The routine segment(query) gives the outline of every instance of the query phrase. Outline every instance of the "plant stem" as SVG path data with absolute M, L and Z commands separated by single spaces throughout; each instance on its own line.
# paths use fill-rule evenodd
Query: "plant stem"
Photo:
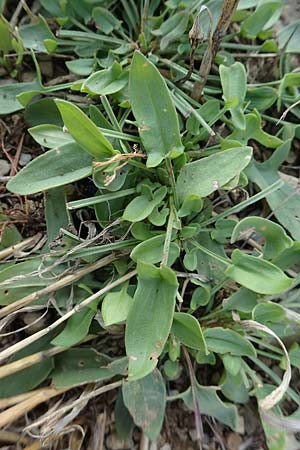
M 173 169 L 171 161 L 169 158 L 166 158 L 165 163 L 166 161 L 166 166 L 170 179 L 170 183 L 173 195 L 174 204 L 177 211 L 179 208 L 179 203 L 177 195 L 176 184 Z
M 164 244 L 163 253 L 161 262 L 161 266 L 168 265 L 168 260 L 169 252 L 172 236 L 173 225 L 175 220 L 175 215 L 173 202 L 173 198 L 171 196 L 170 198 L 170 212 L 167 225 L 166 236 Z
M 228 266 L 231 264 L 230 261 L 221 256 L 216 254 L 208 249 L 204 247 L 200 244 L 193 240 L 189 241 L 196 247 L 198 248 L 204 253 L 212 257 L 220 262 L 225 264 Z
M 211 38 L 209 35 L 209 43 L 201 63 L 199 74 L 201 79 L 200 81 L 195 83 L 194 88 L 192 93 L 192 97 L 198 101 L 202 98 L 202 92 L 207 80 L 208 75 L 210 71 L 213 60 L 216 54 L 221 43 L 221 41 L 227 30 L 230 24 L 232 15 L 233 15 L 240 0 L 224 0 L 222 10 L 215 30 Z

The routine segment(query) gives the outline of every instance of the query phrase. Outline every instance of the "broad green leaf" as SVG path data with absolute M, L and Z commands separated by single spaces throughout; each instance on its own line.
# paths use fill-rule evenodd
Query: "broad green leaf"
M 46 358 L 40 362 L 1 379 L 0 388 L 0 398 L 12 397 L 29 391 L 40 385 L 48 376 L 53 368 L 53 358 Z M 10 363 L 18 360 L 35 353 L 49 348 L 49 344 L 53 336 L 53 333 L 44 337 L 29 345 L 24 349 L 15 354 L 9 361 Z
M 156 190 L 150 200 L 147 195 L 141 195 L 134 198 L 126 207 L 123 214 L 123 219 L 134 223 L 139 222 L 143 220 L 149 216 L 153 211 L 156 206 L 160 204 L 167 194 L 167 190 L 166 186 L 162 186 Z
M 130 437 L 134 424 L 132 417 L 129 412 L 124 403 L 122 390 L 121 387 L 118 391 L 117 398 L 115 404 L 114 414 L 115 418 L 115 426 L 117 435 L 119 440 L 123 441 L 127 441 Z
M 121 358 L 113 360 L 105 355 L 101 354 L 90 348 L 73 348 L 60 354 L 55 357 L 55 368 L 52 375 L 52 383 L 58 388 L 81 385 L 79 384 L 92 383 L 109 379 L 116 375 L 125 375 L 128 362 L 127 358 Z
M 153 372 L 140 380 L 125 382 L 122 387 L 124 403 L 132 416 L 135 424 L 141 428 L 149 438 L 153 440 L 157 439 L 161 430 L 165 414 L 166 400 L 166 392 L 165 383 L 159 370 L 154 370 Z
M 34 23 L 27 25 L 21 26 L 19 29 L 20 36 L 22 40 L 24 47 L 27 48 L 32 49 L 38 52 L 42 52 L 47 53 L 49 49 L 47 46 L 47 41 L 53 41 L 54 45 L 51 50 L 54 51 L 56 47 L 56 38 L 50 29 L 45 19 L 41 16 L 39 16 L 38 21 Z
M 87 80 L 83 84 L 81 88 L 81 92 L 86 92 L 92 94 L 103 95 L 107 95 L 115 93 L 119 91 L 125 87 L 128 82 L 128 72 L 124 72 L 120 64 L 115 62 L 107 69 L 101 70 L 96 72 L 89 76 Z
M 68 211 L 66 205 L 66 193 L 64 187 L 58 187 L 52 189 L 45 193 L 45 215 L 47 230 L 48 243 L 54 241 L 58 236 L 60 232 L 61 228 L 67 229 L 68 225 L 72 222 Z
M 284 185 L 274 192 L 266 197 L 266 199 L 277 220 L 286 228 L 294 239 L 300 240 L 300 193 L 298 189 L 298 182 L 296 178 L 278 172 L 279 167 L 289 154 L 291 141 L 287 140 L 276 150 L 268 160 L 263 163 L 252 162 L 245 172 L 251 181 L 258 185 L 261 190 L 265 189 L 273 183 L 282 178 Z
M 286 249 L 292 246 L 293 242 L 291 238 L 287 236 L 285 230 L 279 225 L 266 219 L 260 217 L 256 217 L 247 217 L 238 222 L 233 231 L 231 239 L 231 243 L 233 243 L 248 236 L 250 236 L 255 232 L 264 236 L 266 241 L 264 246 L 263 255 L 265 259 L 273 259 Z
M 56 100 L 55 102 L 60 112 L 65 125 L 68 131 L 75 140 L 81 147 L 98 160 L 111 157 L 116 153 L 109 141 L 104 136 L 94 123 L 76 106 L 73 104 L 64 100 Z
M 211 292 L 209 287 L 202 285 L 204 286 L 197 287 L 193 292 L 190 304 L 190 307 L 193 311 L 201 306 L 203 306 L 207 305 L 211 297 Z
M 173 15 L 164 22 L 159 29 L 151 31 L 152 33 L 158 36 L 162 36 L 160 43 L 160 48 L 162 51 L 167 49 L 172 42 L 179 40 L 184 33 L 185 33 L 189 18 L 189 13 L 187 9 L 179 12 Z
M 203 335 L 202 330 L 198 321 L 195 317 L 189 314 L 185 313 L 178 312 L 174 314 L 172 328 L 172 332 L 178 340 L 188 347 L 208 353 L 206 344 Z
M 107 326 L 122 322 L 126 319 L 129 311 L 132 305 L 133 300 L 131 296 L 127 292 L 127 285 L 124 285 L 121 291 L 115 292 L 111 292 L 106 295 L 103 301 L 101 310 L 104 323 Z
M 35 140 L 38 143 L 42 146 L 47 148 L 60 147 L 65 144 L 72 142 L 74 142 L 72 137 L 68 132 L 64 132 L 62 128 L 56 125 L 48 124 L 49 125 L 38 125 L 34 127 L 28 129 L 28 131 Z
M 278 93 L 278 98 L 277 107 L 279 111 L 280 109 L 282 104 L 283 98 L 282 99 L 283 96 L 286 92 L 288 90 L 291 92 L 298 92 L 295 90 L 299 87 L 300 81 L 300 73 L 296 72 L 297 73 L 289 73 L 285 74 L 280 83 Z
M 300 241 L 295 241 L 291 247 L 287 249 L 278 256 L 273 262 L 279 267 L 283 270 L 290 268 L 296 264 L 298 264 L 300 259 Z
M 233 375 L 229 372 L 225 372 L 225 375 L 223 375 L 220 386 L 223 394 L 228 399 L 235 403 L 243 404 L 247 403 L 249 399 L 249 395 L 244 383 L 244 380 L 240 373 Z
M 243 64 L 239 62 L 237 62 L 232 65 L 228 67 L 223 65 L 219 68 L 224 100 L 225 100 L 225 105 L 230 111 L 232 118 L 233 123 L 236 128 L 244 130 L 246 126 L 245 119 L 243 112 L 242 106 L 245 99 L 247 87 L 247 78 L 245 68 Z
M 196 213 L 200 212 L 203 207 L 203 200 L 197 195 L 192 195 L 194 194 L 187 196 L 184 200 L 182 205 L 178 212 L 178 217 L 185 217 L 190 215 L 191 214 L 196 212 Z
M 263 302 L 265 303 L 260 303 L 253 309 L 252 314 L 253 320 L 254 320 L 265 325 L 270 326 L 270 324 L 282 321 L 286 316 L 285 309 L 279 304 L 274 303 L 270 302 Z
M 273 14 L 278 10 L 282 3 L 281 1 L 275 1 L 265 0 L 261 2 L 255 11 L 249 15 L 247 19 L 243 22 L 241 30 L 242 34 L 247 37 L 253 39 L 262 31 L 263 31 L 265 27 L 268 23 Z
M 206 157 L 194 162 L 186 164 L 181 170 L 176 183 L 178 196 L 181 201 L 191 195 L 196 195 L 201 197 L 205 197 L 209 195 L 213 192 L 219 189 L 227 183 L 244 169 L 249 164 L 252 153 L 252 147 L 240 147 L 238 148 L 234 148 Z
M 95 60 L 92 58 L 81 58 L 79 59 L 72 60 L 66 62 L 66 65 L 70 72 L 71 72 L 77 75 L 86 76 L 90 75 L 93 70 L 95 64 Z
M 2 16 L 0 16 L 0 49 L 2 54 L 3 52 L 3 55 L 6 55 L 13 49 L 12 44 L 12 37 L 13 37 L 10 26 L 9 22 Z
M 233 133 L 226 138 L 230 140 L 235 140 L 242 143 L 242 144 L 246 145 L 251 138 L 255 140 L 266 147 L 271 148 L 276 148 L 284 142 L 276 136 L 271 135 L 262 130 L 261 118 L 259 114 L 255 109 L 252 113 L 245 115 L 246 122 L 246 126 L 245 130 L 234 129 Z
M 24 92 L 32 90 L 37 90 L 41 89 L 40 83 L 36 80 L 35 80 L 31 82 L 16 83 L 10 84 L 0 84 L 0 115 L 4 115 L 13 113 L 23 109 L 23 107 L 19 101 L 16 96 Z
M 278 294 L 284 292 L 292 286 L 294 280 L 286 276 L 283 271 L 270 262 L 254 256 L 248 255 L 237 249 L 232 252 L 232 264 L 226 269 L 225 274 L 241 285 L 255 292 L 262 294 Z
M 242 358 L 239 356 L 233 356 L 228 353 L 227 353 L 222 356 L 222 360 L 224 365 L 224 367 L 229 374 L 235 376 L 241 371 L 242 365 Z
M 114 29 L 116 29 L 120 28 L 121 24 L 121 22 L 107 9 L 109 8 L 105 8 L 98 6 L 94 8 L 92 12 L 92 16 L 95 22 L 97 28 L 102 32 L 106 34 L 110 34 Z
M 87 307 L 74 315 L 68 320 L 66 325 L 63 331 L 56 337 L 52 340 L 51 344 L 56 346 L 63 347 L 69 347 L 73 346 L 82 340 L 87 336 L 89 329 L 92 320 L 95 315 L 95 311 L 92 309 Z
M 204 336 L 208 349 L 213 352 L 221 354 L 226 354 L 228 353 L 235 356 L 244 356 L 255 357 L 256 353 L 255 349 L 251 343 L 244 337 L 235 331 L 230 329 L 227 329 L 219 327 L 207 329 L 204 332 Z
M 125 335 L 125 340 L 126 352 L 129 358 L 129 363 L 128 374 L 129 380 L 136 380 L 145 377 L 156 367 L 159 356 L 162 352 L 170 331 L 172 322 L 176 295 L 178 286 L 177 279 L 174 272 L 170 269 L 166 267 L 157 268 L 149 264 L 138 262 L 138 285 L 134 297 L 134 301 L 127 318 L 127 325 Z
M 7 187 L 12 192 L 24 195 L 32 194 L 59 186 L 65 185 L 86 177 L 90 175 L 92 170 L 92 160 L 91 156 L 84 152 L 80 146 L 75 143 L 69 143 L 51 150 L 41 155 L 33 160 L 8 182 Z
M 256 109 L 262 112 L 270 108 L 276 101 L 278 96 L 277 91 L 273 88 L 269 86 L 265 86 L 261 87 L 248 87 L 245 101 L 250 103 L 248 107 L 251 109 Z
M 257 294 L 251 290 L 244 288 L 240 288 L 237 292 L 233 294 L 229 297 L 223 300 L 222 306 L 225 311 L 231 311 L 235 310 L 247 313 L 250 313 L 257 304 Z
M 147 167 L 156 167 L 167 157 L 175 158 L 183 152 L 183 148 L 180 135 L 178 117 L 170 94 L 166 84 L 163 78 L 155 66 L 140 53 L 135 52 L 132 62 L 130 72 L 130 97 L 133 113 L 137 121 L 139 129 L 139 133 L 148 156 L 147 163 Z
M 296 18 L 296 20 L 284 27 L 278 30 L 278 38 L 279 46 L 280 50 L 286 53 L 300 53 L 299 43 L 300 37 L 300 20 Z
M 228 426 L 233 430 L 236 430 L 238 426 L 238 412 L 236 406 L 232 404 L 224 402 L 218 397 L 215 387 L 200 386 L 197 382 L 196 387 L 196 394 L 199 405 L 199 409 L 201 406 L 201 414 L 213 417 L 222 423 Z M 192 410 L 194 410 L 194 404 L 192 392 L 191 388 L 188 388 L 181 396 L 186 405 Z
M 162 259 L 163 252 L 165 239 L 166 236 L 164 232 L 163 234 L 156 236 L 152 237 L 137 245 L 132 251 L 130 257 L 136 262 L 141 261 L 154 264 L 160 262 Z M 177 243 L 171 241 L 170 245 L 168 261 L 168 265 L 171 266 L 175 261 L 178 257 L 180 253 L 180 249 Z

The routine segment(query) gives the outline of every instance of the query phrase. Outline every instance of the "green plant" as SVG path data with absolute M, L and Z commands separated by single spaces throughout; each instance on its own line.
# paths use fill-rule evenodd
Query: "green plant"
M 56 388 L 69 389 L 75 386 L 118 378 L 106 388 L 120 388 L 119 415 L 129 413 L 150 439 L 156 439 L 161 430 L 167 398 L 164 378 L 176 379 L 181 366 L 187 366 L 191 387 L 167 400 L 181 399 L 194 411 L 199 441 L 202 433 L 198 413 L 212 416 L 234 430 L 238 427 L 238 404 L 246 403 L 251 395 L 256 399 L 270 449 L 286 449 L 287 432 L 281 431 L 278 437 L 276 426 L 280 421 L 288 428 L 292 418 L 282 418 L 282 403 L 288 397 L 300 406 L 298 394 L 290 388 L 291 366 L 299 364 L 294 347 L 287 351 L 282 339 L 297 332 L 299 317 L 290 298 L 297 291 L 298 277 L 294 267 L 299 255 L 299 221 L 298 190 L 278 170 L 289 154 L 293 138 L 298 136 L 298 126 L 282 121 L 276 136 L 264 129 L 265 112 L 278 100 L 279 108 L 299 81 L 295 73 L 286 73 L 279 82 L 248 85 L 245 66 L 225 50 L 239 48 L 226 40 L 217 56 L 218 74 L 209 76 L 202 105 L 191 98 L 192 81 L 200 81 L 196 71 L 180 87 L 175 83 L 188 72 L 189 44 L 185 32 L 203 2 L 141 2 L 139 10 L 133 2 L 123 0 L 123 23 L 116 2 L 109 2 L 107 9 L 85 1 L 77 12 L 72 1 L 65 2 L 63 12 L 61 2 L 40 2 L 48 14 L 56 16 L 61 28 L 56 39 L 43 17 L 19 30 L 24 47 L 32 49 L 33 32 L 38 42 L 35 49 L 46 52 L 65 51 L 70 45 L 79 58 L 68 63 L 68 69 L 84 78 L 65 85 L 43 87 L 36 57 L 38 88 L 22 87 L 18 97 L 34 125 L 28 130 L 36 142 L 47 149 L 9 181 L 7 188 L 16 194 L 31 195 L 45 190 L 45 198 L 48 241 L 42 250 L 29 259 L 5 266 L 0 273 L 1 318 L 33 303 L 45 308 L 49 294 L 55 292 L 56 307 L 63 314 L 50 325 L 1 352 L 0 361 L 11 359 L 2 369 L 1 396 L 16 395 L 34 388 L 49 377 Z M 266 39 L 282 2 L 254 2 L 255 13 L 241 6 L 234 15 L 241 24 L 241 35 L 251 39 L 259 35 L 266 40 L 262 45 L 249 44 L 246 50 L 265 51 L 271 47 L 277 53 L 276 43 Z M 97 342 L 119 330 L 125 343 L 125 355 L 111 358 L 85 345 L 87 341 Z M 72 212 L 86 209 L 97 223 L 97 234 L 83 240 L 67 228 L 73 220 Z M 64 186 L 90 176 L 97 190 L 95 196 L 67 201 Z M 47 94 L 66 88 L 82 93 L 78 106 L 68 99 L 50 97 L 31 102 L 37 94 Z M 217 389 L 202 380 L 202 365 L 218 366 L 222 372 Z M 261 191 L 234 205 L 228 199 L 230 193 L 244 192 L 253 182 Z M 266 201 L 278 221 L 271 221 L 255 210 L 244 211 L 262 199 Z M 283 373 L 282 381 L 262 360 L 264 356 L 281 362 Z M 207 2 L 215 24 L 222 5 L 218 2 Z M 38 122 L 39 111 L 46 106 L 53 112 L 46 123 Z M 259 145 L 264 155 L 262 164 L 253 157 L 253 147 Z M 104 33 L 91 32 L 86 26 L 91 19 Z M 39 352 L 48 359 L 37 363 L 34 357 Z M 14 112 L 21 109 L 13 91 Z M 56 250 L 51 248 L 62 229 Z M 218 206 L 219 199 L 225 199 L 225 208 Z M 196 54 L 204 53 L 204 42 Z M 275 382 L 271 386 L 264 373 Z M 133 425 L 130 420 L 125 435 Z

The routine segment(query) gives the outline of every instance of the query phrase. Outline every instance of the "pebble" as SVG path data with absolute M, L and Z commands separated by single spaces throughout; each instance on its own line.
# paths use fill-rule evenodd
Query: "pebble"
M 0 176 L 4 176 L 8 174 L 11 168 L 10 164 L 5 160 L 1 159 L 0 159 Z
M 19 163 L 22 167 L 23 166 L 27 165 L 30 160 L 31 160 L 31 155 L 26 153 L 21 153 L 19 161 Z

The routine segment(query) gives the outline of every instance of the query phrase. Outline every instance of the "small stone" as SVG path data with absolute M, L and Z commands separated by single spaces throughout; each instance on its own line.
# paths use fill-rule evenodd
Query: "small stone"
M 4 176 L 8 174 L 9 172 L 11 167 L 9 163 L 5 160 L 0 159 L 0 176 Z
M 20 156 L 19 163 L 22 167 L 23 166 L 27 165 L 30 160 L 31 160 L 31 155 L 29 154 L 23 153 L 22 152 Z

